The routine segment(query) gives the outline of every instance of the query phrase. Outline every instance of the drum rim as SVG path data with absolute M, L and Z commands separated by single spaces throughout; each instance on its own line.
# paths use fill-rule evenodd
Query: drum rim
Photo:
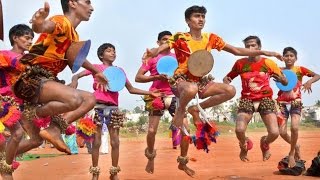
M 214 59 L 211 53 L 211 52 L 208 51 L 204 49 L 200 49 L 202 50 L 198 50 L 194 52 L 189 56 L 188 63 L 188 71 L 194 76 L 198 77 L 202 77 L 208 74 L 213 69 L 214 63 Z M 206 53 L 210 58 L 212 62 L 210 65 L 210 68 L 204 72 L 200 74 L 201 73 L 197 73 L 192 70 L 189 69 L 191 68 L 189 68 L 191 63 L 194 63 L 191 61 L 195 61 L 192 59 L 196 59 L 191 57 L 194 56 L 198 54 L 199 53 L 204 53 L 205 51 Z M 205 67 L 209 67 L 207 66 L 203 67 L 205 68 L 206 69 Z

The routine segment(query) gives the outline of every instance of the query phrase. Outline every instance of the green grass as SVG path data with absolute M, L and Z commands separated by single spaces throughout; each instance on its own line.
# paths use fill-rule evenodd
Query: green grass
M 48 158 L 60 156 L 62 154 L 33 154 L 25 153 L 27 154 L 23 154 L 22 159 L 21 157 L 17 157 L 17 161 L 30 161 L 35 160 L 41 158 Z

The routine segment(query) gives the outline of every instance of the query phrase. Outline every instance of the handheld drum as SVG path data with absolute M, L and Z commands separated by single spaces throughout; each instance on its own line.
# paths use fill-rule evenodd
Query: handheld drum
M 177 59 L 171 56 L 164 56 L 160 58 L 157 63 L 156 68 L 159 74 L 164 74 L 170 77 L 174 75 L 175 70 L 177 69 L 178 65 Z
M 77 72 L 82 66 L 89 52 L 91 44 L 91 42 L 92 41 L 88 40 L 87 41 L 73 42 L 69 47 L 66 52 L 66 53 L 65 57 L 67 58 L 69 67 L 71 68 L 72 72 L 73 73 Z
M 288 69 L 285 69 L 281 71 L 283 72 L 283 73 L 287 79 L 288 80 L 288 84 L 286 85 L 281 84 L 280 82 L 276 82 L 276 86 L 282 91 L 290 91 L 294 89 L 298 82 L 298 80 L 297 76 L 293 71 Z
M 212 70 L 214 62 L 214 59 L 211 53 L 206 50 L 199 50 L 194 52 L 190 55 L 190 56 L 188 60 L 188 69 L 190 73 L 194 76 L 198 77 L 202 77 L 206 75 Z
M 126 81 L 126 76 L 122 69 L 119 68 L 114 66 L 113 66 L 106 68 L 103 72 L 103 73 L 107 79 L 108 80 L 108 84 L 106 88 L 107 89 L 112 92 L 117 92 L 121 90 L 125 87 Z

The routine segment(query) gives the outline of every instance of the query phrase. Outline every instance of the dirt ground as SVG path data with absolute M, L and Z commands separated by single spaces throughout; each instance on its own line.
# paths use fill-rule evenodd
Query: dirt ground
M 190 161 L 188 165 L 197 172 L 193 179 L 188 177 L 185 173 L 177 169 L 177 164 L 176 159 L 179 154 L 179 150 L 172 149 L 170 138 L 160 138 L 156 139 L 157 156 L 155 160 L 155 174 L 149 174 L 144 171 L 147 160 L 144 155 L 144 151 L 146 144 L 143 138 L 129 138 L 121 139 L 119 164 L 121 168 L 119 175 L 120 179 L 133 180 L 162 179 L 173 179 L 177 180 L 192 179 L 210 180 L 215 179 L 252 179 L 256 180 L 261 179 L 318 179 L 313 177 L 299 176 L 299 177 L 279 175 L 277 168 L 278 161 L 288 154 L 289 146 L 279 137 L 271 146 L 271 150 L 272 156 L 267 162 L 263 162 L 259 144 L 260 137 L 266 133 L 262 132 L 249 132 L 248 135 L 254 141 L 254 147 L 249 153 L 250 162 L 242 162 L 239 158 L 239 147 L 234 132 L 221 134 L 218 139 L 218 143 L 210 145 L 210 153 L 205 153 L 204 151 L 198 150 L 192 145 L 190 145 L 189 152 L 189 156 L 197 161 Z M 91 156 L 87 152 L 86 148 L 81 148 L 78 155 L 62 155 L 57 157 L 43 158 L 31 161 L 23 161 L 13 177 L 17 180 L 87 180 L 91 178 L 88 170 L 91 163 Z M 306 160 L 306 167 L 310 167 L 311 161 L 315 156 L 317 151 L 320 150 L 320 130 L 314 131 L 305 131 L 300 131 L 300 139 L 302 159 Z M 110 153 L 105 155 L 100 155 L 100 163 L 101 171 L 100 179 L 108 179 L 109 175 L 108 171 L 111 164 Z M 32 150 L 30 153 L 35 154 L 41 154 L 60 153 L 54 149 L 47 147 L 48 148 Z

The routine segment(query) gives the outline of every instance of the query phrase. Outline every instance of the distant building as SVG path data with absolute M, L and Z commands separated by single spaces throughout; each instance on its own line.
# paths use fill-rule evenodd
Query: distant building
M 139 118 L 142 114 L 140 113 L 127 112 L 125 115 L 126 119 L 127 122 L 131 122 L 129 121 L 134 122 L 138 122 Z
M 303 112 L 303 113 L 305 116 L 309 116 L 312 120 L 320 121 L 320 107 L 316 106 L 306 106 L 308 107 L 304 107 Z

